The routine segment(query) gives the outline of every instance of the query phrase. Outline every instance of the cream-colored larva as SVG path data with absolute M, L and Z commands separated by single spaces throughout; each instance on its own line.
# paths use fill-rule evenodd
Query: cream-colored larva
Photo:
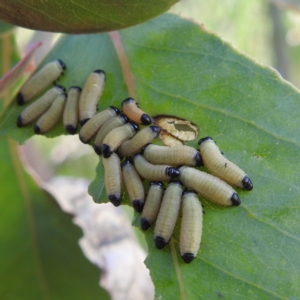
M 56 97 L 65 93 L 65 88 L 61 86 L 54 86 L 54 87 L 50 89 L 43 95 L 38 99 L 32 103 L 26 108 L 24 109 L 18 117 L 17 121 L 17 125 L 18 127 L 22 127 L 27 125 L 38 119 L 51 105 Z
M 102 70 L 96 70 L 90 74 L 85 83 L 80 97 L 79 104 L 79 119 L 82 126 L 92 117 L 96 114 L 98 102 L 102 94 L 104 88 L 105 80 L 105 72 Z
M 123 180 L 133 207 L 137 212 L 141 212 L 143 210 L 145 195 L 143 184 L 141 179 L 130 159 L 126 159 L 122 164 L 122 168 Z
M 48 86 L 56 80 L 63 72 L 67 68 L 63 61 L 59 59 L 48 63 L 30 78 L 27 80 L 20 90 L 17 96 L 17 104 L 22 105 L 31 100 Z
M 78 126 L 78 111 L 79 99 L 81 92 L 81 88 L 77 86 L 73 86 L 69 88 L 69 89 L 63 115 L 63 123 L 65 128 L 67 132 L 71 134 L 75 134 Z
M 130 122 L 122 126 L 116 128 L 109 132 L 104 139 L 101 148 L 101 152 L 104 158 L 108 158 L 123 142 L 131 138 L 139 129 L 137 125 L 138 124 L 132 123 L 134 122 Z
M 50 130 L 54 125 L 58 123 L 62 116 L 65 104 L 66 98 L 66 94 L 64 94 L 56 97 L 55 99 L 48 110 L 38 119 L 34 126 L 34 132 L 37 134 L 42 134 Z
M 103 125 L 109 120 L 117 115 L 118 115 L 119 111 L 116 107 L 111 106 L 105 110 L 98 113 L 88 120 L 82 127 L 79 132 L 79 137 L 82 143 L 88 143 L 96 134 L 101 127 Z
M 160 249 L 164 248 L 169 241 L 172 235 L 177 219 L 180 207 L 183 189 L 183 187 L 180 181 L 171 181 L 168 185 L 165 191 L 159 212 L 157 218 L 154 231 L 154 241 L 157 248 Z
M 117 154 L 113 153 L 109 158 L 101 160 L 103 164 L 104 168 L 104 179 L 106 191 L 108 197 L 110 201 L 114 206 L 118 206 L 121 204 L 122 196 L 122 176 L 119 156 Z
M 150 126 L 146 127 L 140 131 L 129 140 L 128 140 L 121 144 L 119 148 L 118 149 L 118 153 L 120 157 L 128 157 L 133 156 L 133 155 L 141 150 L 143 146 L 150 142 L 158 136 L 160 132 L 160 127 L 156 126 Z
M 94 145 L 93 145 L 95 152 L 99 155 L 101 155 L 101 147 L 104 139 L 107 134 L 112 130 L 123 125 L 128 122 L 128 118 L 123 114 L 119 114 L 121 115 L 114 117 L 106 122 L 99 130 L 94 140 Z
M 148 125 L 152 123 L 152 121 L 150 117 L 143 111 L 138 107 L 136 101 L 132 98 L 128 98 L 122 101 L 122 110 L 125 115 L 132 121 L 133 121 L 138 124 Z
M 157 217 L 161 203 L 164 189 L 163 190 L 163 186 L 162 182 L 156 181 L 151 181 L 150 184 L 149 188 L 145 202 L 140 222 L 142 230 L 146 230 L 153 224 Z
M 175 146 L 171 147 L 165 146 L 160 146 L 152 144 L 147 144 L 142 150 L 143 156 L 150 162 L 154 164 L 167 164 L 173 166 L 183 165 L 192 166 L 199 166 L 203 165 L 201 157 L 198 151 L 192 147 L 183 145 L 181 146 Z
M 200 152 L 202 156 L 204 164 L 209 171 L 214 175 L 220 178 L 225 181 L 231 185 L 236 186 L 249 191 L 253 189 L 253 185 L 250 179 L 244 171 L 223 156 L 219 148 L 216 144 L 211 137 L 206 137 L 201 139 L 198 141 Z
M 133 156 L 133 162 L 136 169 L 141 177 L 148 180 L 153 181 L 167 181 L 173 178 L 174 178 L 178 177 L 179 173 L 178 169 L 175 168 L 167 165 L 155 165 L 148 162 L 142 155 L 138 154 L 137 154 Z
M 180 174 L 179 179 L 188 189 L 192 189 L 196 191 L 200 195 L 214 203 L 219 205 L 228 206 L 237 206 L 241 203 L 239 198 L 236 192 L 232 187 L 222 180 L 212 175 L 198 170 L 190 167 L 183 166 L 179 168 Z
M 202 233 L 202 229 L 203 213 L 202 207 L 197 195 L 195 191 L 188 190 L 183 193 L 182 200 L 182 215 L 180 233 L 180 252 L 181 256 L 185 263 L 190 263 L 196 256 L 198 252 L 200 245 Z

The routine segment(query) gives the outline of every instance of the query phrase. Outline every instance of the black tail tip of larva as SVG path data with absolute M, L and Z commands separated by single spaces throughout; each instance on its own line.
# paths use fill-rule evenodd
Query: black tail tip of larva
M 104 143 L 101 147 L 101 152 L 103 157 L 105 158 L 109 158 L 112 154 L 113 152 L 111 150 L 109 145 L 105 144 Z
M 116 196 L 117 195 L 108 195 L 108 197 L 111 203 L 116 207 L 120 206 L 121 202 L 121 198 Z
M 66 124 L 65 129 L 69 134 L 74 135 L 76 133 L 77 127 L 76 125 L 76 127 L 73 125 L 67 125 Z
M 64 62 L 60 59 L 57 60 L 58 62 L 61 66 L 63 70 L 67 70 L 65 69 L 67 68 Z
M 104 73 L 106 72 L 101 69 L 96 69 L 98 70 L 94 70 L 93 73 L 96 73 L 101 75 L 102 73 L 104 76 L 104 78 L 106 74 Z
M 233 206 L 239 206 L 241 203 L 241 201 L 238 195 L 236 194 L 238 193 L 233 193 L 231 199 L 230 199 L 232 203 Z
M 126 105 L 130 103 L 135 103 L 135 100 L 132 98 L 127 98 L 121 102 L 122 108 L 125 104 Z
M 163 237 L 157 236 L 154 238 L 154 242 L 157 248 L 158 249 L 162 249 L 166 246 L 167 242 L 166 241 Z
M 143 154 L 146 148 L 150 145 L 151 145 L 151 143 L 147 143 L 146 145 L 142 147 L 141 152 L 141 154 Z
M 198 151 L 197 152 L 194 158 L 195 162 L 195 166 L 199 167 L 204 166 L 204 164 L 202 158 L 202 157 Z
M 195 255 L 191 253 L 185 253 L 182 255 L 181 256 L 184 262 L 188 264 L 192 262 L 191 261 L 195 258 Z
M 36 124 L 34 126 L 34 130 L 35 134 L 42 134 L 40 127 Z
M 198 142 L 198 146 L 199 145 L 205 141 L 208 140 L 214 140 L 210 137 L 203 137 L 205 138 L 201 138 Z
M 143 209 L 144 203 L 143 201 L 139 200 L 133 200 L 132 203 L 132 205 L 136 212 L 141 213 Z
M 89 118 L 84 119 L 80 120 L 80 123 L 82 127 L 89 119 L 90 121 L 90 118 Z
M 171 167 L 167 167 L 166 170 L 166 175 L 173 179 L 174 178 L 178 177 L 180 173 L 180 172 L 177 168 Z
M 96 154 L 100 156 L 101 154 L 102 156 L 101 148 L 102 147 L 96 144 L 94 144 L 93 147 Z
M 151 227 L 151 223 L 145 218 L 141 218 L 140 222 L 141 228 L 144 232 L 145 231 L 147 230 Z
M 151 128 L 151 130 L 155 133 L 159 134 L 161 132 L 161 128 L 158 126 L 153 125 L 149 127 Z
M 24 126 L 23 121 L 21 115 L 19 115 L 17 119 L 17 127 L 19 127 L 19 128 Z
M 137 132 L 139 129 L 138 125 L 137 124 L 133 122 L 129 122 L 132 128 Z
M 24 97 L 22 93 L 20 91 L 17 95 L 16 100 L 17 105 L 19 105 L 20 106 L 25 104 Z
M 148 125 L 152 123 L 152 121 L 149 115 L 148 115 L 144 113 L 144 115 L 143 113 L 140 119 L 143 125 Z
M 119 109 L 113 106 L 110 106 L 110 108 L 114 111 L 116 115 L 118 115 L 120 111 L 119 110 Z
M 243 188 L 244 189 L 248 191 L 252 190 L 253 189 L 253 185 L 251 180 L 247 175 L 243 178 L 242 182 Z

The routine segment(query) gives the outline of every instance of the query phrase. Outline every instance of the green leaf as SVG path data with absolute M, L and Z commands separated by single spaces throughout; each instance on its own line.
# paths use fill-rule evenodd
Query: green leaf
M 78 241 L 82 234 L 79 228 L 72 224 L 71 216 L 62 212 L 52 197 L 37 186 L 23 169 L 18 156 L 15 142 L 1 140 L 0 145 L 0 157 L 1 163 L 0 174 L 2 181 L 0 202 L 1 206 L 1 220 L 0 233 L 1 237 L 0 274 L 1 287 L 0 292 L 0 299 L 83 299 L 87 297 L 91 299 L 109 299 L 108 295 L 98 284 L 100 273 L 99 269 L 89 263 L 79 248 Z
M 189 265 L 184 264 L 179 255 L 179 222 L 169 246 L 162 250 L 156 250 L 153 241 L 153 228 L 145 234 L 149 249 L 149 255 L 146 261 L 156 288 L 156 295 L 169 299 L 213 299 L 219 297 L 230 299 L 296 299 L 300 292 L 300 259 L 296 250 L 300 245 L 299 229 L 300 215 L 297 163 L 299 159 L 299 91 L 281 78 L 275 70 L 260 65 L 239 53 L 229 45 L 197 24 L 173 15 L 167 14 L 142 25 L 112 34 L 65 36 L 44 62 L 59 58 L 65 60 L 68 67 L 66 74 L 59 82 L 67 87 L 74 85 L 83 85 L 85 79 L 93 69 L 103 68 L 108 76 L 104 94 L 99 103 L 100 110 L 110 105 L 120 106 L 120 101 L 129 96 L 137 98 L 141 108 L 151 115 L 164 114 L 176 115 L 199 125 L 201 137 L 212 136 L 227 157 L 245 170 L 255 184 L 252 192 L 238 191 L 243 204 L 239 207 L 229 208 L 218 207 L 202 199 L 205 209 L 201 247 L 197 258 Z M 23 141 L 32 135 L 32 128 L 17 129 L 14 123 L 22 108 L 12 104 L 0 119 L 1 134 Z M 103 168 L 98 164 L 98 173 L 89 190 L 96 202 L 108 202 L 103 187 Z M 60 124 L 46 136 L 55 136 L 65 132 Z M 188 143 L 196 147 L 197 141 Z M 137 216 L 135 224 L 140 224 Z
M 161 14 L 169 9 L 178 0 L 158 0 L 146 1 L 132 0 L 128 1 L 116 0 L 107 0 L 61 1 L 57 0 L 53 1 L 40 1 L 24 0 L 10 1 L 0 0 L 0 19 L 8 23 L 27 28 L 32 29 L 55 32 L 74 33 L 86 33 L 110 31 L 125 28 L 143 22 Z

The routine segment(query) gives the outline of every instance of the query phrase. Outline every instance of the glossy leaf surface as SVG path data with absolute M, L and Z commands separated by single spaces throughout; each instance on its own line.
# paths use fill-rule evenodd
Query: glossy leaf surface
M 164 250 L 158 251 L 153 244 L 153 229 L 146 233 L 149 250 L 149 255 L 146 261 L 156 288 L 156 295 L 171 299 L 212 299 L 218 297 L 252 299 L 289 299 L 299 297 L 300 257 L 297 251 L 300 245 L 299 224 L 300 218 L 297 162 L 299 158 L 299 91 L 281 78 L 275 70 L 260 65 L 231 48 L 228 44 L 198 25 L 173 15 L 165 15 L 145 24 L 113 34 L 70 36 L 64 37 L 46 60 L 61 58 L 66 62 L 68 69 L 64 77 L 58 82 L 68 87 L 74 85 L 82 85 L 90 72 L 99 68 L 106 70 L 107 80 L 103 96 L 99 103 L 100 111 L 110 105 L 120 106 L 120 101 L 129 96 L 135 97 L 149 115 L 168 114 L 187 119 L 201 127 L 199 137 L 211 136 L 228 158 L 245 170 L 255 184 L 252 192 L 238 191 L 243 205 L 233 208 L 222 208 L 202 200 L 205 210 L 201 248 L 197 258 L 189 265 L 184 264 L 179 255 L 179 222 L 170 244 Z M 32 127 L 16 129 L 15 119 L 22 109 L 13 104 L 0 119 L 1 134 L 10 136 L 22 142 L 32 134 Z M 103 168 L 98 164 L 96 177 L 89 190 L 96 202 L 108 202 L 103 185 Z M 60 124 L 46 136 L 52 137 L 65 132 Z M 197 140 L 188 143 L 196 146 Z M 138 216 L 135 222 L 139 223 Z

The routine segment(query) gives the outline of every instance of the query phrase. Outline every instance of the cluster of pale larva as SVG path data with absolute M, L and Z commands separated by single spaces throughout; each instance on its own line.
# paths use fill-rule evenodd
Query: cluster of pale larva
M 102 156 L 102 161 L 104 168 L 104 179 L 107 196 L 116 207 L 121 204 L 124 184 L 127 190 L 132 205 L 137 212 L 141 213 L 141 228 L 146 231 L 155 221 L 154 238 L 155 244 L 158 249 L 162 249 L 168 242 L 172 235 L 181 206 L 182 212 L 180 239 L 180 252 L 184 262 L 189 263 L 194 259 L 199 249 L 202 231 L 202 207 L 197 194 L 214 203 L 225 206 L 237 206 L 241 203 L 239 197 L 231 185 L 250 191 L 253 187 L 251 180 L 241 169 L 225 158 L 210 136 L 199 140 L 199 151 L 189 146 L 184 145 L 168 146 L 161 146 L 150 143 L 161 133 L 161 127 L 152 124 L 152 119 L 140 109 L 132 98 L 125 99 L 122 103 L 122 115 L 117 108 L 112 106 L 103 111 L 97 113 L 97 104 L 102 93 L 105 81 L 105 73 L 101 70 L 96 70 L 88 77 L 82 90 L 78 87 L 71 87 L 67 96 L 62 87 L 56 86 L 49 90 L 20 114 L 16 123 L 20 127 L 37 120 L 34 129 L 36 133 L 43 133 L 49 130 L 63 116 L 63 122 L 66 130 L 72 134 L 76 133 L 79 121 L 81 125 L 79 137 L 84 144 L 93 141 L 93 146 L 96 153 Z M 31 78 L 20 90 L 17 100 L 18 104 L 26 103 L 42 90 L 36 91 L 37 84 L 44 89 L 47 85 L 56 80 L 65 68 L 64 64 L 59 60 L 47 65 Z M 213 175 L 195 169 L 204 165 Z M 143 179 L 149 181 L 149 188 L 146 194 Z M 47 72 L 51 72 L 51 81 L 46 82 Z M 139 130 L 138 124 L 145 125 L 151 125 Z M 163 182 L 168 182 L 165 189 Z

